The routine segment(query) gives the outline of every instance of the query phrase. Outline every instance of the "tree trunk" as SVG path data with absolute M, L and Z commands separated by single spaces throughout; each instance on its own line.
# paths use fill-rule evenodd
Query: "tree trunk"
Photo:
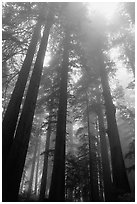
M 111 94 L 106 71 L 104 61 L 102 54 L 101 52 L 100 54 L 99 65 L 99 69 L 100 73 L 104 99 L 105 101 L 106 113 L 108 128 L 108 134 L 111 151 L 112 164 L 113 180 L 114 185 L 117 191 L 117 194 L 126 192 L 130 192 L 130 189 L 127 176 L 124 162 L 122 152 L 119 135 L 116 119 L 115 114 L 116 110 L 112 100 Z
M 45 149 L 44 159 L 43 172 L 41 182 L 40 190 L 40 194 L 39 201 L 44 201 L 45 197 L 45 194 L 47 182 L 47 178 L 48 164 L 49 148 L 50 144 L 51 128 L 51 112 L 50 112 L 48 124 L 47 136 L 46 140 Z
M 25 184 L 24 180 L 25 182 L 26 173 L 25 168 L 23 171 L 22 178 L 20 186 L 19 194 L 22 194 L 24 190 L 24 182 Z
M 106 131 L 104 125 L 104 121 L 103 114 L 100 103 L 98 101 L 97 108 L 96 112 L 98 116 L 99 128 L 100 137 L 101 149 L 101 153 L 103 172 L 104 191 L 105 193 L 105 202 L 108 202 L 113 201 L 112 188 L 112 184 L 111 175 L 109 159 L 108 154 L 108 148 L 106 140 Z
M 59 102 L 58 119 L 57 123 L 56 140 L 55 149 L 54 160 L 52 177 L 50 191 L 49 196 L 49 200 L 53 202 L 64 202 L 65 200 L 65 144 L 66 128 L 66 124 L 67 104 L 67 85 L 68 73 L 69 53 L 68 49 L 69 45 L 69 34 L 67 30 L 66 35 L 64 41 L 64 49 L 63 58 L 61 75 L 60 92 Z
M 31 66 L 31 65 L 36 48 L 37 43 L 39 38 L 41 27 L 41 22 L 38 22 L 34 31 L 34 33 L 30 44 L 28 49 L 27 54 L 25 59 L 21 70 L 16 84 L 9 103 L 5 114 L 4 117 L 2 127 L 2 158 L 3 178 L 5 177 L 4 174 L 8 157 L 12 143 L 14 138 L 14 134 L 18 117 L 19 112 L 22 99 L 24 91 L 28 77 Z M 4 184 L 4 179 L 3 181 L 3 186 Z
M 6 191 L 5 201 L 17 201 L 21 177 L 25 161 L 28 146 L 31 130 L 34 113 L 36 104 L 37 97 L 41 76 L 45 54 L 47 46 L 48 39 L 51 26 L 52 26 L 53 22 L 52 14 L 50 13 L 47 20 L 47 24 L 44 31 L 40 46 L 35 64 L 33 72 L 31 78 L 23 108 L 17 128 L 14 141 L 10 152 L 7 168 L 7 174 L 6 187 L 5 191 Z M 14 182 L 14 186 L 12 185 Z
M 41 138 L 39 138 L 38 145 L 37 159 L 36 170 L 35 183 L 35 194 L 37 197 L 37 190 L 38 184 L 39 170 L 39 166 L 40 156 L 41 142 Z
M 30 179 L 29 184 L 28 192 L 27 195 L 28 193 L 27 199 L 29 199 L 31 195 L 33 181 L 35 170 L 35 166 L 37 153 L 38 147 L 39 137 L 38 139 L 39 133 L 37 136 L 37 133 L 40 131 L 36 132 L 36 138 L 37 137 L 35 142 L 35 146 L 33 158 L 31 169 Z
M 103 173 L 103 168 L 102 164 L 101 151 L 100 143 L 100 139 L 98 136 L 97 143 L 98 143 L 97 146 L 97 152 L 98 150 L 97 156 L 98 154 L 97 159 L 97 169 L 98 175 L 99 189 L 99 194 L 100 202 L 104 202 L 105 201 L 104 196 L 104 188 Z
M 89 108 L 88 95 L 86 91 L 86 95 L 87 111 L 87 115 L 88 129 L 89 145 L 89 157 L 90 173 L 90 193 L 89 191 L 90 195 L 90 203 L 91 201 L 94 202 L 98 202 L 100 201 L 99 197 L 98 188 L 98 184 L 96 183 L 95 182 L 94 174 L 93 173 L 95 169 L 94 170 L 94 165 L 96 157 L 94 152 L 94 148 L 95 150 L 92 138 L 93 137 L 95 136 L 92 136 L 90 128 L 90 123 Z M 93 157 L 95 156 L 95 158 Z

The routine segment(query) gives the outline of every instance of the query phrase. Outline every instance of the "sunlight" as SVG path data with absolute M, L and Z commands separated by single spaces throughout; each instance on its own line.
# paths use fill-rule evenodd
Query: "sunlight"
M 45 67 L 49 66 L 49 65 L 51 58 L 50 54 L 51 53 L 47 52 L 45 57 L 44 60 L 43 66 Z
M 111 20 L 115 12 L 118 5 L 118 2 L 110 2 L 112 3 L 106 2 L 96 2 L 98 3 L 92 2 L 88 2 L 88 3 L 90 6 L 93 11 L 94 9 L 94 12 L 98 12 L 102 14 L 109 20 Z

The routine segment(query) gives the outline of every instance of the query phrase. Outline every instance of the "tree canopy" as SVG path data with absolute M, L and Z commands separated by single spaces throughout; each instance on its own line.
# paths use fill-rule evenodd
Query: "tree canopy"
M 134 201 L 135 145 L 135 2 L 108 3 L 76 2 L 5 2 L 2 6 L 2 99 L 3 116 L 2 155 L 3 182 L 2 186 L 3 194 L 3 201 L 16 202 L 28 201 L 77 202 L 93 202 Z

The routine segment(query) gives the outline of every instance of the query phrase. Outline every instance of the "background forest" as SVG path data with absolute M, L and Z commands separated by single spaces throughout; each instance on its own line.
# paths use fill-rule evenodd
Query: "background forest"
M 17 201 L 21 202 L 26 201 L 78 202 L 114 202 L 134 201 L 135 197 L 135 94 L 135 2 L 114 3 L 70 2 L 5 2 L 2 6 L 2 106 L 3 110 L 2 139 L 2 196 L 3 201 L 13 202 Z

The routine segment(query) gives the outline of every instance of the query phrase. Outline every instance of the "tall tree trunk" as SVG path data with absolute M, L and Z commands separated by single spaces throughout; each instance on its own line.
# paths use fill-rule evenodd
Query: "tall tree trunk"
M 24 189 L 24 182 L 25 184 L 24 180 L 25 182 L 26 173 L 25 168 L 23 171 L 22 178 L 20 186 L 19 194 L 22 194 Z
M 115 113 L 116 112 L 115 107 L 113 103 L 110 91 L 109 82 L 108 84 L 108 80 L 103 57 L 101 52 L 100 55 L 100 59 L 98 60 L 100 64 L 99 65 L 99 69 L 100 73 L 104 99 L 105 101 L 106 113 L 108 128 L 108 134 L 111 151 L 112 165 L 113 178 L 113 182 L 117 190 L 118 195 L 119 193 L 130 192 L 130 189 L 127 176 L 124 162 L 122 152 L 121 146 L 118 129 L 116 120 Z
M 41 22 L 38 22 L 34 31 L 32 39 L 28 49 L 27 54 L 25 59 L 16 84 L 9 103 L 5 114 L 4 117 L 2 127 L 2 158 L 3 178 L 5 177 L 4 175 L 7 161 L 10 150 L 14 137 L 15 130 L 19 112 L 22 99 L 24 91 L 28 77 L 32 62 L 33 58 L 36 48 L 40 33 L 41 27 Z M 3 182 L 4 184 L 4 179 Z
M 105 200 L 106 202 L 113 201 L 112 188 L 112 184 L 111 175 L 109 159 L 108 154 L 108 148 L 106 140 L 106 131 L 104 125 L 104 119 L 102 109 L 99 101 L 98 100 L 97 109 L 96 107 L 96 112 L 98 116 L 99 128 L 100 137 L 101 149 L 101 153 L 103 172 L 104 189 L 105 195 Z
M 47 136 L 46 141 L 45 148 L 44 161 L 43 170 L 40 189 L 40 194 L 39 199 L 40 201 L 44 201 L 45 197 L 45 194 L 47 182 L 47 178 L 48 164 L 49 148 L 50 144 L 51 128 L 51 110 L 50 112 L 48 124 Z
M 21 179 L 21 177 L 24 165 L 28 146 L 31 130 L 34 113 L 36 104 L 37 97 L 41 76 L 45 54 L 47 46 L 48 39 L 51 26 L 52 26 L 53 22 L 52 11 L 48 16 L 47 20 L 47 24 L 44 31 L 40 46 L 35 64 L 33 72 L 31 78 L 23 108 L 17 128 L 15 136 L 8 160 L 7 170 L 6 174 L 7 174 L 6 186 L 5 191 L 5 201 L 17 201 L 19 188 Z M 14 182 L 14 186 L 12 185 Z
M 104 196 L 104 189 L 103 174 L 103 169 L 102 162 L 101 153 L 100 142 L 100 138 L 98 138 L 97 143 L 97 149 L 98 153 L 96 154 L 98 155 L 97 158 L 97 166 L 98 178 L 99 188 L 99 192 L 100 202 L 104 202 L 105 201 Z
M 56 138 L 55 150 L 54 159 L 53 170 L 51 184 L 49 196 L 49 200 L 53 202 L 61 202 L 65 201 L 65 144 L 66 128 L 66 124 L 67 104 L 67 84 L 68 74 L 69 54 L 69 49 L 68 51 L 69 45 L 69 36 L 68 29 L 67 32 L 64 34 L 66 35 L 64 41 L 64 49 L 63 58 L 61 75 L 60 92 L 59 102 L 58 117 L 57 125 Z
M 31 195 L 33 181 L 35 170 L 35 166 L 37 153 L 38 147 L 39 137 L 38 139 L 39 134 L 39 130 L 37 131 L 36 132 L 36 138 L 37 136 L 35 143 L 35 147 L 34 151 L 32 164 L 31 169 L 30 179 L 29 183 L 28 194 L 27 199 L 29 199 Z
M 36 168 L 35 182 L 35 188 L 34 192 L 35 190 L 35 194 L 37 197 L 37 190 L 38 184 L 39 170 L 40 154 L 41 144 L 41 138 L 39 138 L 38 145 L 37 159 Z
M 98 190 L 98 186 L 97 182 L 95 185 L 94 173 L 93 175 L 94 169 L 94 165 L 95 161 L 93 160 L 95 160 L 94 155 L 95 154 L 94 151 L 95 148 L 94 147 L 92 136 L 93 138 L 94 136 L 93 137 L 91 133 L 90 126 L 90 117 L 89 112 L 90 114 L 89 107 L 89 101 L 87 92 L 86 91 L 86 95 L 87 111 L 87 117 L 88 129 L 89 145 L 89 157 L 90 173 L 90 193 L 89 191 L 90 195 L 90 201 L 94 202 L 98 202 L 100 201 L 99 196 Z

